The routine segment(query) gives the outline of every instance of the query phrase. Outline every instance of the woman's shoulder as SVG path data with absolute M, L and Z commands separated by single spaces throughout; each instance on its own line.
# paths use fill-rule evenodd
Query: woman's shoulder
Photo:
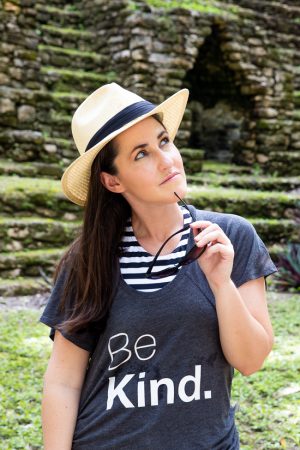
M 242 216 L 235 214 L 206 210 L 202 210 L 197 208 L 192 205 L 188 205 L 191 207 L 194 220 L 207 220 L 217 224 L 227 231 L 228 227 L 236 229 L 238 228 L 241 229 L 249 230 L 249 231 L 253 230 L 253 226 L 247 219 Z

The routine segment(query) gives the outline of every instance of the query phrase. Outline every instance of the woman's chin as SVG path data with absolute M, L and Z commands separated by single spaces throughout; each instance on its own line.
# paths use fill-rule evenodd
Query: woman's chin
M 183 199 L 185 196 L 187 192 L 187 185 L 185 180 L 176 186 L 174 186 L 174 188 L 173 192 L 175 192 L 179 197 Z

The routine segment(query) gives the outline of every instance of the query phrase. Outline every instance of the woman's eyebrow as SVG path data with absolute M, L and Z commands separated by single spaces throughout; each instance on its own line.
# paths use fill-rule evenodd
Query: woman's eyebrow
M 132 149 L 131 153 L 132 153 L 139 148 L 144 148 L 149 144 L 145 143 L 143 144 L 139 144 Z M 157 139 L 160 139 L 164 133 L 167 133 L 167 130 L 163 129 L 165 130 L 163 130 L 158 134 Z

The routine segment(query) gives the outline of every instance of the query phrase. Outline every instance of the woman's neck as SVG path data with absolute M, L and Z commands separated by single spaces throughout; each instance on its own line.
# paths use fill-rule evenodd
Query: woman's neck
M 167 239 L 171 234 L 183 227 L 183 221 L 182 212 L 178 203 L 159 206 L 150 206 L 144 207 L 144 205 L 136 208 L 132 211 L 132 226 L 137 240 L 143 240 L 161 243 Z

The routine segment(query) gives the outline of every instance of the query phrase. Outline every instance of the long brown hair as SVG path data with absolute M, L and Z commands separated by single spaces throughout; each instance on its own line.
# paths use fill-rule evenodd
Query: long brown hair
M 105 318 L 111 305 L 118 282 L 118 258 L 120 251 L 120 244 L 125 225 L 131 213 L 131 207 L 122 195 L 113 193 L 106 189 L 100 181 L 100 173 L 103 171 L 116 176 L 117 172 L 114 162 L 118 152 L 115 142 L 113 139 L 98 153 L 93 162 L 91 169 L 91 174 L 88 193 L 84 212 L 83 225 L 80 233 L 60 260 L 54 275 L 54 283 L 62 269 L 67 269 L 67 275 L 62 296 L 60 300 L 60 308 L 64 311 L 68 310 L 70 314 L 64 322 L 57 327 L 61 330 L 70 333 L 83 329 L 93 322 L 97 322 Z M 152 115 L 165 129 L 159 115 Z

